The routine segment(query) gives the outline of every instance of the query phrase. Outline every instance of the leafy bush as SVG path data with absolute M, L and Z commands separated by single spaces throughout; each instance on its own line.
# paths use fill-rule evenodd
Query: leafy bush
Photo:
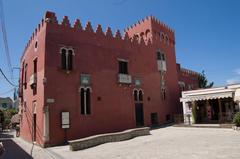
M 197 117 L 197 113 L 196 106 L 193 106 L 192 109 L 192 113 L 193 123 L 196 123 Z
M 15 109 L 5 109 L 7 110 L 2 110 L 0 113 L 0 120 L 2 124 L 3 128 L 3 129 L 7 129 L 9 126 L 10 125 L 12 116 L 16 114 L 17 112 L 17 110 Z
M 240 127 L 240 112 L 239 112 L 237 113 L 236 113 L 233 119 L 233 123 L 238 127 Z

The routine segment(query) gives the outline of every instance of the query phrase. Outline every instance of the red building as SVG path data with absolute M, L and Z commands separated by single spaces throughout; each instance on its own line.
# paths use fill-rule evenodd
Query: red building
M 197 72 L 184 68 L 182 68 L 180 64 L 177 63 L 178 80 L 180 91 L 181 93 L 181 91 L 192 90 L 199 88 L 198 83 L 199 72 L 198 74 Z
M 125 34 L 121 35 L 119 29 L 114 34 L 109 27 L 104 32 L 99 24 L 94 30 L 89 21 L 84 28 L 78 19 L 71 25 L 66 15 L 60 23 L 53 12 L 47 12 L 44 18 L 35 30 L 26 47 L 21 60 L 20 93 L 21 102 L 21 137 L 29 141 L 35 141 L 42 146 L 51 146 L 61 144 L 68 140 L 80 138 L 96 134 L 120 131 L 131 128 L 142 126 L 148 126 L 160 124 L 168 122 L 172 120 L 174 114 L 178 113 L 179 101 L 179 87 L 178 82 L 179 74 L 176 63 L 175 48 L 175 39 L 174 32 L 167 26 L 151 16 L 142 20 L 125 30 Z

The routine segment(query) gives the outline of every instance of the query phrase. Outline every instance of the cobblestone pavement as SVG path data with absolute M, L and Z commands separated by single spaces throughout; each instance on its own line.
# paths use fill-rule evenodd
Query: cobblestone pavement
M 182 159 L 240 159 L 240 132 L 231 129 L 209 128 L 193 128 L 171 127 L 166 128 L 157 129 L 151 131 L 151 135 L 139 137 L 126 141 L 112 143 L 108 143 L 84 150 L 77 151 L 73 152 L 70 151 L 68 146 L 54 147 L 47 149 L 52 153 L 58 154 L 63 158 L 68 158 L 75 159 L 79 158 L 90 159 L 122 159 L 120 158 L 129 159 L 175 159 L 173 158 Z
M 77 159 L 81 158 L 88 159 L 160 159 L 171 159 L 175 158 L 180 159 L 240 159 L 240 131 L 235 131 L 231 129 L 207 128 L 195 128 L 173 127 L 168 127 L 152 130 L 151 135 L 138 137 L 130 140 L 120 142 L 108 143 L 84 150 L 77 151 L 73 152 L 69 150 L 69 146 L 60 146 L 44 149 L 25 141 L 20 138 L 13 138 L 10 133 L 4 137 L 0 136 L 7 150 L 2 159 L 29 159 L 33 158 L 40 159 Z

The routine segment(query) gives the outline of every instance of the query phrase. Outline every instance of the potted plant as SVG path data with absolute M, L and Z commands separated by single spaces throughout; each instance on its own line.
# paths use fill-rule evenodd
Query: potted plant
M 236 130 L 240 130 L 240 112 L 239 112 L 235 114 L 233 120 L 233 124 L 235 125 L 234 128 Z

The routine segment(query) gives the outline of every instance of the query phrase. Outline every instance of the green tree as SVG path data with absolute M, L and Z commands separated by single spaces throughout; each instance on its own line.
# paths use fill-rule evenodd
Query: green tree
M 214 82 L 210 82 L 209 84 L 205 74 L 204 69 L 201 74 L 198 75 L 198 82 L 199 88 L 211 88 L 214 84 Z
M 1 121 L 4 128 L 7 128 L 5 127 L 9 126 L 10 122 L 11 124 L 11 119 L 13 115 L 17 114 L 17 110 L 15 109 L 5 109 L 7 110 L 3 110 L 3 114 L 4 118 L 3 116 L 3 121 Z

